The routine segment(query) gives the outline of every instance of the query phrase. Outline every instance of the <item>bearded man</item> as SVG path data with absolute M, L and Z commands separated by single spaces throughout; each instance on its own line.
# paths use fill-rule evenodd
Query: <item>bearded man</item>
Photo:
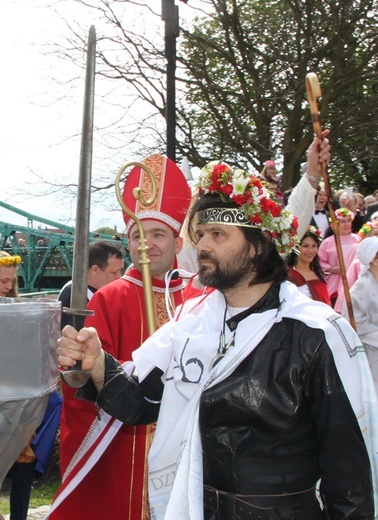
M 154 519 L 229 520 L 267 520 L 374 519 L 374 511 L 370 463 L 362 432 L 366 432 L 362 389 L 372 378 L 368 370 L 361 376 L 361 367 L 368 366 L 358 338 L 347 322 L 327 305 L 309 299 L 286 281 L 287 267 L 282 257 L 297 244 L 296 219 L 272 200 L 260 179 L 221 163 L 204 171 L 198 183 L 198 201 L 193 205 L 189 222 L 189 233 L 197 247 L 200 282 L 214 290 L 186 302 L 178 310 L 174 318 L 146 341 L 133 355 L 135 367 L 133 375 L 126 375 L 120 365 L 103 350 L 95 330 L 66 328 L 59 342 L 59 360 L 62 365 L 72 365 L 78 358 L 91 373 L 93 399 L 109 413 L 130 424 L 147 424 L 157 419 L 157 427 L 149 455 L 149 494 L 151 515 Z M 88 398 L 92 395 L 88 388 L 82 390 Z M 320 498 L 315 490 L 318 481 Z

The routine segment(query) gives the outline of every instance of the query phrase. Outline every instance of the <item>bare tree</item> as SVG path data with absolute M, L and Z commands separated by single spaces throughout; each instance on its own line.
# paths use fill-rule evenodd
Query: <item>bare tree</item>
M 317 72 L 322 84 L 321 114 L 325 126 L 331 127 L 334 154 L 332 175 L 335 179 L 369 189 L 378 182 L 376 176 L 378 148 L 377 133 L 378 128 L 377 103 L 378 92 L 376 19 L 377 15 L 377 0 L 330 0 L 326 2 L 286 0 L 261 3 L 257 0 L 190 0 L 180 11 L 181 34 L 178 39 L 176 88 L 177 130 L 176 148 L 180 157 L 186 156 L 193 165 L 200 167 L 213 158 L 226 159 L 240 166 L 259 170 L 266 159 L 277 157 L 282 158 L 284 187 L 294 186 L 299 178 L 300 163 L 305 161 L 305 152 L 312 138 L 312 128 L 305 92 L 305 75 L 311 71 Z M 106 113 L 106 119 L 96 115 L 96 142 L 106 158 L 106 167 L 95 177 L 94 189 L 101 191 L 112 186 L 115 164 L 165 150 L 166 87 L 163 24 L 158 1 L 93 0 L 89 1 L 72 0 L 87 9 L 101 22 L 98 29 L 96 91 L 99 114 Z M 53 50 L 59 58 L 72 61 L 80 70 L 83 66 L 87 29 L 67 19 L 67 37 L 65 42 L 55 42 Z

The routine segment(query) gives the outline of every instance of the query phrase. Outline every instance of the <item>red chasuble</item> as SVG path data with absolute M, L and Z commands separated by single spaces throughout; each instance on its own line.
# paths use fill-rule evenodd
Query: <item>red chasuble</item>
M 322 280 L 318 278 L 311 280 L 306 281 L 304 277 L 297 271 L 291 267 L 290 268 L 288 280 L 293 283 L 298 287 L 300 287 L 307 284 L 309 290 L 313 299 L 317 301 L 323 302 L 331 306 L 331 302 L 328 288 L 327 283 Z
M 147 476 L 146 458 L 151 441 L 152 426 L 129 426 L 123 425 L 94 467 L 85 478 L 51 515 L 50 520 L 147 520 L 149 515 L 146 480 Z M 94 326 L 97 330 L 105 350 L 121 361 L 131 360 L 131 353 L 141 345 L 148 335 L 144 304 L 144 298 L 140 272 L 133 268 L 128 271 L 124 277 L 97 290 L 87 307 L 95 311 L 95 315 L 86 319 L 86 326 Z M 95 410 L 93 404 L 74 398 L 75 390 L 64 385 L 64 397 L 60 430 L 61 470 L 63 474 L 88 432 L 95 418 Z M 167 319 L 164 282 L 152 279 L 157 326 L 161 326 Z M 181 279 L 171 282 L 171 299 L 177 307 L 183 300 L 183 285 Z

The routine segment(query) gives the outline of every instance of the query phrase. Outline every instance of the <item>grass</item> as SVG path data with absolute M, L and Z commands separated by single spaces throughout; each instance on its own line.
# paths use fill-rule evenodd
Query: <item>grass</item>
M 30 503 L 30 508 L 35 508 L 44 505 L 50 505 L 60 485 L 60 479 L 57 481 L 52 481 L 42 482 L 34 487 L 32 491 Z

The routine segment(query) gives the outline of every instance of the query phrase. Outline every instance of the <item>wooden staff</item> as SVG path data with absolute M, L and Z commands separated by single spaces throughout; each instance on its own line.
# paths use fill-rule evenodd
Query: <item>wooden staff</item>
M 332 224 L 336 245 L 344 291 L 348 312 L 350 325 L 356 330 L 356 325 L 354 317 L 353 310 L 346 274 L 346 270 L 339 232 L 338 224 L 332 203 L 333 199 L 329 178 L 327 171 L 327 166 L 326 162 L 321 162 L 321 168 L 322 176 L 324 180 L 325 189 L 327 197 L 327 202 Z M 306 76 L 306 89 L 311 112 L 314 131 L 316 136 L 321 140 L 323 139 L 322 134 L 322 127 L 320 122 L 318 106 L 316 99 L 322 96 L 321 88 L 316 73 L 308 73 Z

